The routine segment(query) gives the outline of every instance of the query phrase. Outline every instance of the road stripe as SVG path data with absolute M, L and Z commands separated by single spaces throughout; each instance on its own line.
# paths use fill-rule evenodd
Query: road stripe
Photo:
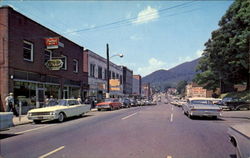
M 137 113 L 137 112 L 130 115 L 123 118 L 121 119 L 123 120 L 128 119 L 128 118 L 133 116 L 137 114 Z
M 172 112 L 173 110 L 173 104 L 172 106 Z
M 15 133 L 16 134 L 21 134 L 33 131 L 44 128 L 51 126 L 54 126 L 52 125 L 46 125 L 48 126 L 44 126 L 36 128 L 23 131 Z
M 46 154 L 39 157 L 40 158 L 44 158 L 50 155 L 63 149 L 64 148 L 66 147 L 64 146 L 62 146 Z
M 167 158 L 172 158 L 172 156 L 167 156 Z
M 171 113 L 170 123 L 171 122 L 173 122 L 173 113 Z

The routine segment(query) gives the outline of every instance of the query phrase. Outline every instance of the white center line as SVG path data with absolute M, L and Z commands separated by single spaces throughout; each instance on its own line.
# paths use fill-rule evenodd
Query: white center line
M 173 113 L 171 113 L 170 123 L 171 122 L 173 122 Z
M 137 112 L 130 115 L 123 118 L 121 119 L 124 120 L 137 114 L 137 113 Z
M 63 149 L 64 148 L 66 147 L 64 146 L 62 146 L 46 154 L 39 157 L 40 158 L 44 158 L 50 155 Z
M 173 104 L 172 106 L 172 112 L 173 110 Z
M 15 133 L 17 136 L 17 134 L 21 134 L 33 131 L 44 128 L 51 126 L 54 126 L 52 125 L 46 125 L 48 126 L 44 126 L 36 128 L 23 131 Z

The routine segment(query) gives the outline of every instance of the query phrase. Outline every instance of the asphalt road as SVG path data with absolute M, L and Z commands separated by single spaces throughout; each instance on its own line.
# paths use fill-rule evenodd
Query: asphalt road
M 185 116 L 180 108 L 167 104 L 161 103 L 155 106 L 136 107 L 132 108 L 113 111 L 91 112 L 84 117 L 78 117 L 70 119 L 63 123 L 47 122 L 40 124 L 30 124 L 14 127 L 7 131 L 1 132 L 0 155 L 5 158 L 36 158 L 40 157 L 59 158 L 148 158 L 233 158 L 235 153 L 233 146 L 231 145 L 227 136 L 227 130 L 228 126 L 232 120 L 250 122 L 249 119 L 242 120 L 242 118 L 222 118 L 217 120 L 203 119 L 199 118 L 192 120 Z

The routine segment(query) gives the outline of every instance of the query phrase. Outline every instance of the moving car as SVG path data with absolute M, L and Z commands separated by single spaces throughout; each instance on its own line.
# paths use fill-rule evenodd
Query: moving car
M 104 100 L 104 102 L 99 103 L 96 105 L 96 109 L 97 107 L 98 111 L 101 111 L 103 109 L 110 109 L 108 110 L 120 109 L 122 106 L 121 102 L 119 102 L 119 100 L 115 98 L 108 98 Z
M 221 115 L 221 110 L 219 106 L 214 104 L 213 103 L 210 99 L 204 98 L 190 98 L 187 100 L 187 104 L 184 104 L 183 107 L 184 114 L 185 114 L 190 118 L 192 118 L 194 116 L 200 116 L 213 117 L 214 119 L 218 119 L 216 118 Z
M 250 156 L 250 123 L 242 123 L 244 124 L 239 124 L 231 126 L 228 130 L 228 134 L 231 142 L 235 148 L 236 150 L 236 152 L 237 158 L 249 158 Z
M 28 111 L 28 119 L 33 120 L 34 123 L 39 123 L 43 120 L 59 120 L 57 121 L 62 122 L 66 119 L 65 118 L 76 116 L 80 116 L 90 111 L 91 107 L 91 105 L 87 104 L 81 104 L 78 100 L 74 99 L 60 99 L 62 100 L 58 100 L 57 105 L 52 106 L 48 107 L 41 108 L 35 109 Z

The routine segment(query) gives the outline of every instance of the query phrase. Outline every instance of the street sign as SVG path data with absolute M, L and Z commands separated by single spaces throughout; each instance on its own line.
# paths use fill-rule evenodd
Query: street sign
M 53 70 L 60 70 L 60 69 L 63 65 L 63 63 L 61 59 L 51 59 L 53 60 L 48 60 L 45 64 L 48 69 Z
M 47 47 L 47 49 L 57 49 L 59 46 L 59 37 L 53 37 L 49 38 L 45 38 L 45 44 Z

